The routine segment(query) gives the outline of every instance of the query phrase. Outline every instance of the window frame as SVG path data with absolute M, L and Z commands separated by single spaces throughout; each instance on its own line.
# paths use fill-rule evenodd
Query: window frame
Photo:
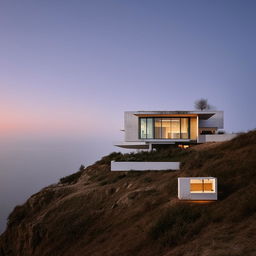
M 191 132 L 190 130 L 191 124 L 190 126 L 191 118 L 189 117 L 181 117 L 173 116 L 170 116 L 166 117 L 139 117 L 139 122 L 138 129 L 139 139 L 143 140 L 147 139 L 162 140 L 190 140 L 191 136 Z M 178 138 L 173 139 L 169 138 L 162 138 L 162 119 L 170 119 L 173 118 L 179 118 L 180 126 L 179 138 L 177 139 Z M 188 128 L 188 137 L 187 139 L 183 139 L 181 138 L 182 124 L 181 119 L 182 119 L 185 118 L 189 121 L 187 122 Z M 160 130 L 161 138 L 155 138 L 155 119 L 161 119 L 161 125 Z M 146 138 L 141 138 L 141 121 L 142 119 L 146 119 Z M 148 119 L 152 119 L 153 129 L 152 133 L 153 137 L 154 138 L 148 138 L 148 132 L 147 134 L 148 128 Z
M 192 180 L 191 178 L 189 182 L 190 186 L 190 193 L 193 194 L 211 194 L 216 193 L 215 180 L 214 178 L 193 178 Z M 191 183 L 192 185 L 191 181 L 193 181 L 197 180 L 199 184 L 199 181 L 202 186 L 202 189 L 201 190 L 191 191 Z M 208 183 L 204 182 L 208 180 L 212 182 L 209 182 L 212 184 L 212 188 L 213 190 L 212 191 L 206 190 L 205 189 L 205 184 L 206 184 Z

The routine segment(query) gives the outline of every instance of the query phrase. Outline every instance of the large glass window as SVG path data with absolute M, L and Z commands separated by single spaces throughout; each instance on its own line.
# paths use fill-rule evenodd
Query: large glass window
M 193 193 L 215 193 L 215 180 L 213 179 L 191 179 L 190 182 L 190 192 Z
M 188 118 L 181 118 L 181 139 L 188 139 L 189 137 L 189 125 Z
M 171 137 L 171 119 L 167 118 L 163 118 L 162 120 L 161 133 L 161 138 L 164 139 L 170 139 Z
M 140 118 L 140 125 L 139 130 L 140 138 L 143 139 L 189 139 L 190 135 L 189 130 L 189 118 L 180 118 L 174 117 L 176 118 L 166 117 L 161 118 L 147 117 L 142 117 L 144 118 Z
M 154 130 L 155 134 L 154 138 L 157 139 L 161 139 L 161 118 L 155 118 L 154 123 Z
M 180 139 L 180 118 L 172 118 L 171 121 L 171 129 L 170 138 L 173 139 Z
M 153 139 L 153 118 L 140 118 L 140 138 L 143 139 Z
M 147 138 L 147 130 L 146 125 L 147 119 L 145 118 L 141 118 L 140 121 L 140 138 L 145 139 Z
M 149 139 L 153 139 L 153 126 L 154 128 L 153 123 L 153 118 L 147 118 L 147 138 Z

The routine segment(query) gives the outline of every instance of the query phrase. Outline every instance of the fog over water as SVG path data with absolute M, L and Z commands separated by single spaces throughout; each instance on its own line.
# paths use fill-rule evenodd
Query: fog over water
M 102 156 L 114 150 L 111 140 L 102 139 L 105 144 L 100 146 L 100 138 L 84 138 L 80 137 L 66 138 L 49 138 L 9 138 L 11 139 L 1 138 L 0 155 L 0 233 L 3 232 L 6 224 L 6 219 L 12 209 L 17 205 L 24 203 L 26 199 L 44 187 L 57 182 L 62 177 L 71 174 L 79 169 L 80 165 L 83 164 L 86 166 L 92 164 Z

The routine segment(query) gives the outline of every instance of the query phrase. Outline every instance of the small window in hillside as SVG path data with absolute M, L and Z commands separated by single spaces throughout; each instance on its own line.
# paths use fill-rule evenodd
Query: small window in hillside
M 215 180 L 213 179 L 191 179 L 190 182 L 190 192 L 193 193 L 215 193 Z

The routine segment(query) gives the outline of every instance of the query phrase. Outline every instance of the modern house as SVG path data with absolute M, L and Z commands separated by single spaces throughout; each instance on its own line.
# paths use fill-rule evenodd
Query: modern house
M 124 133 L 125 137 L 124 142 L 116 144 L 116 146 L 131 149 L 151 149 L 160 145 L 172 144 L 183 145 L 188 145 L 200 143 L 229 140 L 235 137 L 235 134 L 218 134 L 218 131 L 224 128 L 223 111 L 128 111 L 124 113 Z
M 217 200 L 217 179 L 213 177 L 181 177 L 179 178 L 178 179 L 178 198 L 182 200 Z

